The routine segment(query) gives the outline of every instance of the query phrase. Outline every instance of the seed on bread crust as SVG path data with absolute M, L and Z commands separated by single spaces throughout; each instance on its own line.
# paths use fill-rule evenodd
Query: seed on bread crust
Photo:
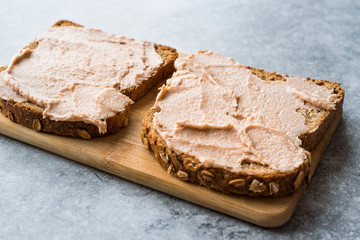
M 77 132 L 80 137 L 84 139 L 90 139 L 91 137 L 91 136 L 86 130 L 82 129 L 78 129 Z
M 10 112 L 7 112 L 6 116 L 10 121 L 14 122 L 15 121 L 13 113 L 9 111 Z
M 164 152 L 160 152 L 159 155 L 159 157 L 165 166 L 167 166 L 167 165 L 169 161 L 169 159 L 168 154 L 167 156 Z
M 231 187 L 239 188 L 244 186 L 246 182 L 244 179 L 238 178 L 239 179 L 234 179 L 230 181 L 229 180 L 229 185 L 233 186 Z
M 187 163 L 186 168 L 192 171 L 197 171 L 200 167 L 201 166 L 195 163 L 192 162 L 188 164 Z
M 203 178 L 204 179 L 209 182 L 213 180 L 214 178 L 214 174 L 206 170 L 203 170 L 201 173 L 201 174 Z
M 172 167 L 171 163 L 167 169 L 167 173 L 170 174 L 172 170 L 173 166 Z
M 187 172 L 180 170 L 177 172 L 177 175 L 181 180 L 186 181 L 189 179 L 189 174 Z
M 279 184 L 278 184 L 274 182 L 270 182 L 269 185 L 269 189 L 270 195 L 273 195 L 278 193 L 279 191 Z
M 254 179 L 250 185 L 249 190 L 250 190 L 256 193 L 263 192 L 267 189 L 266 185 L 265 185 L 261 182 L 256 179 Z
M 147 150 L 149 150 L 150 147 L 149 142 L 147 138 L 142 138 L 143 142 L 144 145 Z
M 298 174 L 294 183 L 294 189 L 297 190 L 301 185 L 303 181 L 304 177 L 304 172 L 302 171 L 301 170 Z
M 194 172 L 198 170 L 200 168 L 200 164 L 197 162 L 195 160 L 194 162 L 192 158 L 188 157 L 187 156 L 184 160 L 184 164 L 185 168 L 191 171 L 195 171 Z
M 42 127 L 41 123 L 39 119 L 35 119 L 32 124 L 32 128 L 37 131 L 40 132 L 42 128 Z

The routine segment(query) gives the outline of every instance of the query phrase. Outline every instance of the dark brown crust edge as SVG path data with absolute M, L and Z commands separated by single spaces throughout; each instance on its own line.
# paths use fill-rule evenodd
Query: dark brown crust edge
M 124 126 L 128 125 L 130 113 L 130 105 L 126 106 L 124 111 L 106 119 L 107 127 L 107 132 L 103 134 L 99 133 L 98 127 L 93 124 L 88 124 L 84 122 L 76 121 L 55 121 L 48 118 L 43 118 L 43 109 L 31 103 L 19 103 L 9 100 L 0 99 L 0 110 L 4 116 L 8 118 L 12 121 L 20 124 L 26 127 L 31 128 L 39 132 L 56 133 L 54 134 L 76 137 L 80 137 L 84 139 L 89 139 L 92 137 L 106 136 L 117 132 Z
M 6 117 L 13 121 L 22 125 L 42 132 L 55 133 L 55 134 L 76 137 L 80 137 L 84 139 L 88 139 L 92 137 L 101 137 L 116 133 L 123 127 L 127 125 L 129 121 L 130 111 L 130 105 L 126 106 L 125 110 L 113 116 L 106 119 L 107 125 L 107 132 L 103 134 L 99 133 L 98 129 L 95 125 L 77 121 L 73 122 L 67 121 L 57 121 L 51 120 L 42 116 L 43 108 L 31 103 L 19 103 L 12 101 L 5 100 L 0 98 L 0 112 Z M 156 51 L 160 54 L 164 61 L 164 65 L 150 78 L 142 84 L 129 89 L 126 89 L 121 92 L 129 97 L 134 101 L 136 101 L 144 95 L 155 85 L 163 79 L 170 76 L 174 71 L 174 62 L 178 55 L 175 49 L 165 46 L 159 45 L 155 45 Z M 71 26 L 82 27 L 81 25 L 65 20 L 60 20 L 51 27 L 58 27 Z M 34 50 L 37 46 L 37 42 L 33 42 L 26 46 Z M 0 71 L 6 70 L 6 66 L 0 67 Z
M 155 86 L 162 80 L 170 77 L 175 70 L 174 65 L 175 60 L 179 56 L 175 49 L 171 48 L 171 47 L 155 44 L 155 49 L 158 54 L 163 58 L 164 63 L 162 67 L 156 72 L 157 73 L 139 85 L 134 86 L 130 88 L 121 90 L 121 94 L 122 93 L 130 98 L 134 101 L 138 100 L 143 96 L 151 89 Z
M 169 149 L 165 142 L 155 130 L 152 122 L 155 112 L 161 110 L 152 108 L 147 113 L 143 121 L 141 138 L 146 148 L 153 153 L 155 157 L 163 168 L 170 174 L 183 180 L 202 185 L 208 188 L 216 190 L 224 193 L 239 194 L 243 194 L 255 197 L 275 197 L 287 195 L 295 191 L 302 185 L 308 183 L 311 164 L 310 156 L 300 167 L 291 171 L 283 172 L 267 169 L 263 166 L 253 166 L 249 165 L 249 169 L 244 168 L 244 171 L 238 172 L 232 172 L 228 170 L 220 168 L 207 168 L 201 165 L 195 157 L 184 154 L 177 154 L 173 151 Z M 338 95 L 339 101 L 334 111 L 330 111 L 322 110 L 310 116 L 309 113 L 301 113 L 307 118 L 316 116 L 315 123 L 309 121 L 309 131 L 300 136 L 303 142 L 303 147 L 310 152 L 319 142 L 324 134 L 338 114 L 341 114 L 344 97 L 344 91 L 338 83 L 331 82 L 323 80 L 307 79 L 332 90 Z M 267 81 L 282 80 L 283 76 L 279 74 L 270 72 L 265 72 L 261 69 L 257 69 L 248 67 L 252 72 Z

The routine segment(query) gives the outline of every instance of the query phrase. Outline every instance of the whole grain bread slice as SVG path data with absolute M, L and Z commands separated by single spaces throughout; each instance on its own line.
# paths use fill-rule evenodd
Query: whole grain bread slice
M 80 121 L 55 121 L 43 117 L 43 108 L 31 102 L 16 102 L 12 100 L 7 100 L 0 98 L 0 112 L 12 121 L 33 129 L 37 131 L 52 133 L 75 137 L 80 137 L 84 139 L 89 139 L 92 137 L 97 137 L 104 136 L 118 132 L 120 128 L 127 125 L 129 121 L 130 111 L 130 105 L 126 106 L 124 111 L 117 114 L 106 119 L 107 127 L 106 133 L 100 133 L 97 126 Z M 159 70 L 148 79 L 140 84 L 132 86 L 126 89 L 119 89 L 119 91 L 133 100 L 136 101 L 146 94 L 152 87 L 162 80 L 170 76 L 174 71 L 174 62 L 178 55 L 175 49 L 167 46 L 155 44 L 155 50 L 163 58 L 163 64 Z M 65 27 L 69 26 L 78 27 L 84 27 L 80 25 L 66 20 L 60 20 L 51 27 Z M 30 43 L 27 47 L 31 49 L 36 49 L 39 44 L 35 41 Z M 5 70 L 8 66 L 0 67 L 0 72 Z
M 242 162 L 243 167 L 241 172 L 233 172 L 229 170 L 221 168 L 210 168 L 204 167 L 196 157 L 181 153 L 177 153 L 168 147 L 165 141 L 155 129 L 153 123 L 154 114 L 162 109 L 158 107 L 149 110 L 144 118 L 142 128 L 141 138 L 146 148 L 153 153 L 155 157 L 163 168 L 170 174 L 184 181 L 188 181 L 197 184 L 225 193 L 238 194 L 243 194 L 255 197 L 274 197 L 286 195 L 295 191 L 303 184 L 309 183 L 310 179 L 311 155 L 304 163 L 294 170 L 282 172 L 278 170 L 271 169 L 264 165 L 246 162 Z M 342 113 L 342 106 L 345 92 L 338 83 L 324 80 L 307 78 L 307 81 L 311 81 L 317 84 L 333 91 L 339 100 L 336 106 L 336 110 L 329 111 L 324 109 L 320 109 L 316 111 L 310 111 L 306 109 L 297 109 L 305 117 L 308 130 L 299 136 L 302 141 L 302 147 L 310 152 L 320 141 L 324 134 L 336 117 Z M 254 74 L 265 81 L 284 81 L 284 75 L 273 72 L 267 72 L 262 69 L 258 69 L 246 66 Z

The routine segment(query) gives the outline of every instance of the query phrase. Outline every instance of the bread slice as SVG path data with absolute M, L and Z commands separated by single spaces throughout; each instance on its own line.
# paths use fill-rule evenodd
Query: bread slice
M 224 193 L 239 194 L 243 194 L 255 197 L 260 197 L 269 196 L 274 197 L 286 195 L 297 190 L 302 185 L 310 181 L 309 175 L 311 164 L 311 158 L 305 160 L 303 164 L 291 171 L 282 171 L 271 169 L 265 165 L 248 162 L 242 162 L 242 170 L 238 173 L 225 168 L 205 167 L 196 157 L 174 150 L 167 145 L 166 142 L 155 129 L 153 121 L 155 113 L 161 111 L 160 107 L 154 106 L 147 113 L 143 121 L 141 138 L 146 148 L 153 153 L 155 157 L 163 168 L 170 174 L 183 180 L 202 185 L 208 188 L 216 190 Z M 308 131 L 301 133 L 299 137 L 302 141 L 301 147 L 310 152 L 318 143 L 335 118 L 342 113 L 342 106 L 345 93 L 338 83 L 324 80 L 307 78 L 306 81 L 310 81 L 316 84 L 332 91 L 337 96 L 336 110 L 330 110 L 320 109 L 316 111 L 309 111 L 306 108 L 297 110 L 305 117 L 305 121 Z M 273 72 L 267 72 L 262 69 L 257 69 L 252 67 L 242 66 L 251 70 L 251 72 L 260 78 L 265 81 L 284 81 L 288 75 L 280 74 Z
M 32 128 L 37 131 L 53 133 L 60 135 L 79 137 L 86 139 L 94 137 L 104 136 L 118 132 L 120 128 L 127 125 L 129 121 L 130 105 L 126 106 L 125 110 L 117 114 L 106 119 L 107 127 L 106 133 L 100 133 L 97 126 L 80 121 L 55 121 L 48 118 L 43 118 L 43 108 L 31 102 L 16 102 L 12 100 L 7 100 L 0 98 L 0 112 L 12 121 L 19 123 L 29 128 Z M 166 46 L 155 44 L 155 50 L 163 58 L 163 64 L 159 70 L 153 74 L 150 78 L 140 84 L 132 86 L 126 89 L 119 89 L 119 91 L 130 98 L 134 101 L 138 100 L 143 96 L 154 86 L 163 79 L 170 76 L 174 71 L 174 62 L 178 55 L 175 49 Z M 51 27 L 65 27 L 69 26 L 78 27 L 82 27 L 81 25 L 65 20 L 60 20 Z M 34 41 L 27 46 L 28 48 L 33 49 L 37 48 L 38 43 Z M 0 67 L 0 72 L 5 70 L 7 66 Z

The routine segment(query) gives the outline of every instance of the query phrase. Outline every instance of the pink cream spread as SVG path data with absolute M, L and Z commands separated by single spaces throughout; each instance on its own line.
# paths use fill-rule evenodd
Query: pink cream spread
M 153 121 L 155 129 L 166 142 L 170 149 L 178 153 L 184 153 L 196 157 L 206 167 L 221 167 L 235 172 L 241 170 L 241 163 L 244 161 L 262 164 L 276 170 L 283 171 L 293 170 L 302 164 L 307 157 L 306 150 L 300 147 L 301 141 L 298 136 L 307 130 L 304 116 L 296 110 L 300 108 L 333 110 L 336 105 L 336 96 L 332 91 L 299 77 L 285 77 L 286 81 L 265 81 L 253 74 L 246 68 L 232 59 L 213 52 L 201 52 L 176 61 L 177 72 L 167 81 L 167 85 L 162 87 L 157 99 L 155 105 L 161 108 L 160 112 L 155 113 Z
M 119 89 L 125 89 L 140 84 L 145 81 L 157 71 L 164 61 L 156 51 L 153 43 L 135 40 L 109 34 L 96 29 L 81 27 L 68 27 L 50 28 L 38 36 L 35 41 L 39 43 L 37 48 L 33 50 L 26 48 L 21 50 L 15 55 L 5 71 L 0 72 L 0 97 L 7 100 L 13 100 L 17 102 L 32 102 L 44 108 L 43 117 L 48 117 L 53 120 L 62 121 L 83 121 L 97 126 L 100 133 L 105 133 L 107 128 L 105 119 L 125 110 L 125 106 L 132 103 L 131 99 L 120 93 Z

